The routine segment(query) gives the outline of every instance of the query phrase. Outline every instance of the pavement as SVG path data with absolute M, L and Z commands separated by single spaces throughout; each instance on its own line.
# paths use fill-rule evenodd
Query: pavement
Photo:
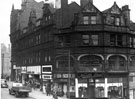
M 32 91 L 33 92 L 29 93 L 29 97 L 31 97 L 37 99 L 53 99 L 52 95 L 48 96 L 45 94 L 43 94 L 43 92 L 39 90 L 41 89 L 32 89 Z M 68 98 L 62 97 L 58 97 L 58 99 L 66 99 Z
M 41 89 L 32 89 L 32 92 L 29 93 L 29 97 L 31 97 L 35 99 L 53 99 L 52 95 L 48 96 L 41 91 L 39 90 Z M 7 82 L 9 86 L 10 88 L 12 86 L 12 82 L 10 81 Z M 65 97 L 58 97 L 58 99 L 68 99 Z

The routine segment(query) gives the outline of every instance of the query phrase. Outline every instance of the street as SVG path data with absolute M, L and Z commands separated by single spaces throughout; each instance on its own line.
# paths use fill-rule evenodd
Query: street
M 13 95 L 9 95 L 9 93 L 8 88 L 1 88 L 1 99 L 16 99 L 16 97 Z M 29 96 L 30 97 L 26 98 L 25 99 L 36 99 Z M 24 99 L 24 98 L 25 97 L 21 97 L 17 98 L 18 99 Z
M 29 97 L 17 97 L 17 98 L 13 95 L 9 95 L 9 89 L 7 88 L 1 88 L 1 98 L 0 99 L 53 99 L 52 96 L 53 95 L 47 96 L 45 95 L 47 94 L 42 94 L 44 93 L 39 90 L 41 89 L 34 89 L 36 90 L 32 89 L 32 92 L 29 93 Z M 7 82 L 9 86 L 10 89 L 12 82 Z M 66 99 L 68 98 L 62 97 L 58 97 L 58 99 Z

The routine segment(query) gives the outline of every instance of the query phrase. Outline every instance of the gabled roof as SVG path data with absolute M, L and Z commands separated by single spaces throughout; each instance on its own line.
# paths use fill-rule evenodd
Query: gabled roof
M 93 6 L 93 2 L 92 4 L 90 0 L 81 10 L 83 12 L 100 12 L 99 8 L 98 10 L 97 7 L 96 8 L 94 4 Z
M 44 8 L 43 13 L 51 13 L 52 14 L 56 12 L 56 9 L 52 7 L 48 4 L 44 4 L 43 8 L 43 10 Z
M 110 8 L 103 11 L 103 13 L 107 13 L 120 14 L 121 12 L 121 10 L 116 3 L 115 1 L 113 5 L 111 8 Z
M 68 7 L 68 12 L 64 11 L 64 13 L 68 13 L 68 18 L 69 18 L 68 22 L 66 22 L 66 19 L 67 17 L 66 18 L 61 18 L 61 17 L 65 17 L 65 15 L 62 14 L 62 12 L 64 9 L 63 10 L 61 8 L 56 10 L 56 13 L 55 14 L 57 18 L 56 19 L 55 21 L 58 21 L 59 23 L 56 22 L 57 28 L 69 28 L 71 25 L 74 18 L 74 13 L 78 13 L 80 10 L 82 8 L 76 2 L 73 2 L 69 4 L 69 3 L 67 7 Z M 62 23 L 62 21 L 64 22 L 64 24 Z M 61 25 L 61 23 L 63 24 Z M 63 20 L 62 19 L 63 19 Z M 62 26 L 62 27 L 61 27 Z

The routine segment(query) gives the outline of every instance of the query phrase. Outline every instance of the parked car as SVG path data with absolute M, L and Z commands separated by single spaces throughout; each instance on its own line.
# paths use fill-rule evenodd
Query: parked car
M 29 92 L 31 92 L 31 88 L 22 84 L 23 83 L 18 83 L 14 82 L 11 87 L 10 89 L 9 87 L 9 93 L 10 95 L 13 94 L 15 95 L 15 97 L 23 96 L 28 97 L 29 96 Z
M 6 79 L 1 79 L 1 88 L 8 88 L 8 85 Z

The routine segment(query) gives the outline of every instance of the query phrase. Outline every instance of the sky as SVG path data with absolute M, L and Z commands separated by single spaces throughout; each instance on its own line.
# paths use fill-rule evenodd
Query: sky
M 10 16 L 11 12 L 12 4 L 14 4 L 15 9 L 19 9 L 21 8 L 21 4 L 22 0 L 0 0 L 0 13 L 1 11 L 0 16 L 0 43 L 4 43 L 6 45 L 10 44 L 10 36 L 9 38 L 10 30 Z M 97 0 L 93 0 L 94 5 L 101 11 L 102 11 L 109 8 L 113 5 L 114 1 L 116 1 L 117 4 L 120 8 L 125 5 L 129 5 L 130 11 L 130 16 L 132 17 L 130 17 L 133 22 L 135 22 L 135 9 L 134 4 L 135 6 L 135 0 Z M 46 1 L 44 0 L 34 0 L 38 2 L 42 1 Z M 79 0 L 75 0 L 76 1 L 79 2 Z M 69 1 L 75 1 L 73 0 L 71 0 Z

